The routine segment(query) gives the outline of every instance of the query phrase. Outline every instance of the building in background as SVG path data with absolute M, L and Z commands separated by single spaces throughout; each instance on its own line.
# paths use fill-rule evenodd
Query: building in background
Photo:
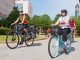
M 10 13 L 13 9 L 15 2 L 15 0 L 0 0 L 0 21 L 2 18 L 6 18 Z
M 25 14 L 25 13 L 29 15 L 31 18 L 32 16 L 32 7 L 31 3 L 27 0 L 16 0 L 15 2 L 15 6 L 19 8 L 18 9 L 19 11 L 23 11 L 23 14 Z
M 79 1 L 79 2 L 75 7 L 75 16 L 80 16 L 80 0 Z

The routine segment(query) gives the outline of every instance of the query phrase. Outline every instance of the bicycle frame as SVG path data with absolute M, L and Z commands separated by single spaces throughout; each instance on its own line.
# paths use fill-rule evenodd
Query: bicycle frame
M 68 53 L 71 51 L 71 39 L 70 34 L 71 34 L 70 32 L 67 36 L 67 45 L 65 47 L 64 41 L 61 39 L 63 39 L 63 35 L 59 36 L 61 35 L 58 35 L 57 30 L 56 31 L 55 27 L 51 28 L 53 29 L 53 33 L 54 33 L 50 39 L 49 41 L 48 48 L 49 56 L 50 54 L 51 58 L 53 58 L 57 57 L 60 53 L 61 52 L 65 51 L 65 48 Z
M 62 36 L 63 35 L 59 36 L 59 48 L 62 49 L 63 49 L 65 45 L 64 46 L 64 41 L 62 40 Z M 67 36 L 67 41 L 69 38 L 70 42 L 66 42 L 68 43 L 71 43 L 71 38 L 70 35 L 71 34 L 70 32 Z M 70 46 L 71 46 L 71 45 L 70 44 Z
M 65 45 L 64 46 L 64 41 L 62 40 L 62 36 L 64 35 L 59 36 L 57 32 L 57 30 L 53 25 L 53 28 L 52 28 L 54 31 L 54 36 L 57 35 L 58 36 L 59 48 L 62 49 L 63 49 Z M 71 39 L 70 35 L 72 34 L 70 32 L 67 36 L 67 40 L 69 36 L 69 39 Z M 70 42 L 71 42 L 71 41 L 70 40 Z
M 16 34 L 20 35 L 21 38 L 23 38 L 22 33 L 21 35 L 21 31 L 22 31 L 24 30 L 19 30 L 18 27 L 19 24 L 15 24 L 14 27 L 14 29 L 13 29 L 15 33 L 14 32 L 14 37 Z M 20 25 L 21 25 L 21 24 L 20 23 Z
M 63 35 L 59 36 L 59 48 L 63 49 L 64 47 L 64 41 L 62 41 L 62 36 Z

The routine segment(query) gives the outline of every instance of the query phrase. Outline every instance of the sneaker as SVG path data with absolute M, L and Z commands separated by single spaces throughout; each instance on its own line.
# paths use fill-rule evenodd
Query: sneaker
M 67 46 L 65 46 L 64 48 L 64 52 L 67 56 L 68 55 Z
M 24 41 L 25 40 L 20 40 L 22 41 L 18 44 L 21 45 L 22 45 Z
M 20 45 L 24 44 L 23 43 L 22 40 L 19 44 Z

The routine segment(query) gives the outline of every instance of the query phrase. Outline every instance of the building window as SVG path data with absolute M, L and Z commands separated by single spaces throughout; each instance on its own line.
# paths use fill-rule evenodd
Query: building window
M 79 10 L 78 13 L 79 15 Z
M 79 6 L 78 7 L 79 9 Z
M 17 9 L 20 11 L 24 10 L 23 9 L 23 4 L 22 3 L 18 3 L 14 6 L 19 8 Z

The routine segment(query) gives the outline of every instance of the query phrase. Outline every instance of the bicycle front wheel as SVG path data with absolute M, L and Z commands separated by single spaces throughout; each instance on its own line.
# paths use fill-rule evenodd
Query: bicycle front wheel
M 48 51 L 51 58 L 54 58 L 58 56 L 59 52 L 59 43 L 58 36 L 52 36 L 49 41 L 48 46 Z
M 13 31 L 10 31 L 7 35 L 6 39 L 6 43 L 7 45 L 10 49 L 14 49 L 18 46 L 19 42 L 19 38 L 18 34 Z

